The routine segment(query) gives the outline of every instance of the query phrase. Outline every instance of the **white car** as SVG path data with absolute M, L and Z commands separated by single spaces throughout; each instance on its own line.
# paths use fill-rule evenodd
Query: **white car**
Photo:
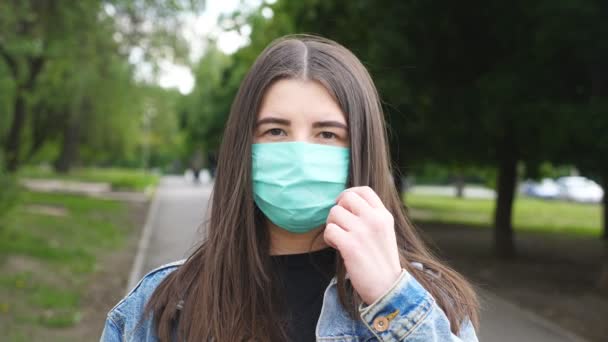
M 540 182 L 536 182 L 532 180 L 528 180 L 522 183 L 520 191 L 527 196 L 546 199 L 554 199 L 559 197 L 560 193 L 560 188 L 558 184 L 552 179 L 548 178 L 544 178 Z
M 559 198 L 576 202 L 591 203 L 597 203 L 601 202 L 604 195 L 604 192 L 600 185 L 592 180 L 579 176 L 569 176 L 567 177 L 562 177 L 557 179 L 556 182 L 560 189 Z

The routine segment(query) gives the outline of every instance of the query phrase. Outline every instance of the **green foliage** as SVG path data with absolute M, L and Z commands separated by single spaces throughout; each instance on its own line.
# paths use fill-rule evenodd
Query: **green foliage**
M 184 13 L 197 13 L 202 9 L 200 1 L 145 0 L 131 1 L 116 0 L 108 1 L 87 0 L 76 3 L 23 1 L 0 3 L 0 110 L 9 114 L 0 116 L 0 140 L 4 145 L 6 157 L 15 156 L 18 163 L 33 161 L 53 161 L 56 169 L 64 173 L 75 164 L 116 164 L 133 166 L 169 164 L 181 144 L 175 109 L 167 104 L 175 104 L 175 92 L 161 90 L 135 81 L 133 62 L 148 65 L 152 73 L 149 78 L 157 76 L 157 63 L 161 58 L 184 62 L 188 52 L 180 30 L 179 23 Z M 129 54 L 134 49 L 142 54 L 140 61 L 131 61 Z M 157 114 L 153 120 L 144 118 L 151 106 Z M 22 127 L 12 126 L 18 116 L 25 122 Z M 25 103 L 25 110 L 17 111 L 19 100 Z
M 538 179 L 545 178 L 553 178 L 553 179 L 570 175 L 572 170 L 573 166 L 569 165 L 554 165 L 548 162 L 541 163 L 538 168 L 539 172 Z
M 244 76 L 259 54 L 272 40 L 294 32 L 292 13 L 275 9 L 278 6 L 283 6 L 285 2 L 278 2 L 271 6 L 265 5 L 251 9 L 238 10 L 220 20 L 220 24 L 224 30 L 235 30 L 243 32 L 245 27 L 251 28 L 250 43 L 233 54 L 228 56 L 219 51 L 214 40 L 208 40 L 206 53 L 195 67 L 196 85 L 192 93 L 184 99 L 180 106 L 181 126 L 184 130 L 186 137 L 186 145 L 184 152 L 188 157 L 196 151 L 211 152 L 217 151 L 225 123 L 233 100 Z M 262 11 L 269 8 L 274 8 L 274 14 L 271 20 L 262 15 Z M 306 2 L 289 2 L 295 6 L 307 6 Z
M 264 25 L 255 25 L 257 18 L 252 16 L 252 42 L 266 42 L 277 34 L 303 32 L 317 33 L 336 40 L 354 51 L 370 69 L 384 99 L 394 144 L 400 145 L 395 158 L 401 167 L 416 161 L 454 162 L 493 165 L 499 156 L 498 143 L 505 138 L 521 160 L 528 161 L 561 159 L 576 126 L 572 125 L 586 109 L 592 95 L 589 69 L 605 79 L 607 75 L 600 73 L 607 57 L 606 28 L 601 18 L 602 2 L 539 1 L 514 3 L 470 1 L 455 3 L 438 0 L 428 1 L 400 1 L 392 0 L 347 2 L 310 0 L 306 1 L 277 1 L 272 7 L 274 14 L 272 21 Z M 581 128 L 575 131 L 584 135 L 588 129 Z
M 181 113 L 182 127 L 186 133 L 189 154 L 193 153 L 197 148 L 201 149 L 216 150 L 219 145 L 224 124 L 229 112 L 232 100 L 237 90 L 229 83 L 234 71 L 232 61 L 229 57 L 218 50 L 213 41 L 210 41 L 206 53 L 195 68 L 196 85 L 192 92 L 183 101 L 181 107 Z
M 482 167 L 476 167 L 472 166 L 466 167 L 460 167 L 438 163 L 428 162 L 417 167 L 413 167 L 407 171 L 413 178 L 415 184 L 453 184 L 456 180 L 456 175 L 460 176 L 465 183 L 470 184 L 480 184 L 492 187 L 494 186 L 494 181 L 496 176 L 494 168 Z
M 143 95 L 143 115 L 140 126 L 141 134 L 141 140 L 139 141 L 137 150 L 144 159 L 140 165 L 143 167 L 148 167 L 153 166 L 167 169 L 169 165 L 183 153 L 185 142 L 184 133 L 179 126 L 179 113 L 178 111 L 180 102 L 184 97 L 175 90 L 168 90 L 157 87 L 148 86 L 142 89 Z

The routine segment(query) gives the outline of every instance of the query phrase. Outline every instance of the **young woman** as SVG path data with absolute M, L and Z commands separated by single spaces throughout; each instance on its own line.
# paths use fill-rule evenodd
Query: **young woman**
M 351 52 L 333 41 L 313 36 L 299 35 L 285 37 L 274 42 L 262 52 L 243 81 L 231 109 L 219 155 L 212 205 L 206 240 L 186 260 L 163 266 L 146 275 L 132 291 L 109 312 L 101 341 L 315 341 L 477 341 L 478 305 L 474 291 L 464 278 L 432 256 L 405 215 L 392 178 L 384 119 L 376 89 L 366 69 Z

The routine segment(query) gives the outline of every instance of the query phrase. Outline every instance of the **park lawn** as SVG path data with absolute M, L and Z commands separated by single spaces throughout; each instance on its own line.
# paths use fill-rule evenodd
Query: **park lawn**
M 514 227 L 515 231 L 557 233 L 562 233 L 593 237 L 599 237 L 601 233 L 601 206 L 597 204 L 586 204 L 558 201 L 550 201 L 521 197 L 517 197 L 514 203 Z M 414 194 L 408 192 L 405 196 L 405 202 L 410 210 L 410 215 L 413 220 L 419 222 L 434 222 L 464 224 L 476 227 L 491 227 L 493 219 L 494 199 L 476 199 Z
M 40 193 L 23 191 L 20 195 L 19 203 L 0 221 L 0 328 L 3 340 L 14 341 L 26 340 L 30 329 L 50 329 L 71 326 L 79 322 L 81 315 L 81 299 L 86 289 L 88 277 L 96 270 L 96 261 L 98 257 L 121 247 L 129 233 L 135 228 L 129 218 L 129 211 L 126 203 L 112 200 L 96 199 L 77 195 L 54 193 Z
M 71 170 L 68 174 L 57 174 L 51 169 L 32 166 L 25 166 L 19 172 L 20 176 L 26 178 L 42 178 L 66 180 L 109 183 L 113 190 L 123 190 L 142 191 L 151 186 L 156 186 L 159 180 L 159 175 L 139 169 L 115 168 L 79 168 Z

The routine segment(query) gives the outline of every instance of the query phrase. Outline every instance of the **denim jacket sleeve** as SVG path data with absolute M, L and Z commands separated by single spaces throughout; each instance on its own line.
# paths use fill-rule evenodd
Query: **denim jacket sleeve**
M 119 342 L 123 340 L 122 337 L 122 333 L 120 328 L 116 326 L 116 325 L 112 320 L 110 317 L 107 317 L 104 328 L 101 335 L 100 342 Z
M 383 296 L 367 307 L 361 306 L 359 308 L 361 319 L 370 330 L 375 334 L 379 341 L 389 342 L 406 341 L 410 342 L 427 341 L 453 341 L 474 342 L 478 341 L 474 328 L 468 319 L 464 321 L 457 337 L 451 332 L 449 320 L 443 311 L 437 304 L 434 299 L 410 273 L 404 269 L 396 282 Z
M 161 281 L 183 263 L 183 259 L 175 262 L 164 265 L 146 274 L 132 290 L 110 310 L 107 316 L 105 325 L 99 342 L 127 342 L 136 341 L 157 342 L 158 338 L 156 337 L 152 318 L 144 317 L 145 307 L 148 300 Z

